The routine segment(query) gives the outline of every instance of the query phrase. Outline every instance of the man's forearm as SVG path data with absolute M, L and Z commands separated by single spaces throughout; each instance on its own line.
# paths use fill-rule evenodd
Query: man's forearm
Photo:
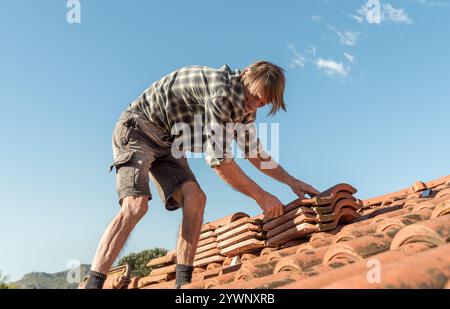
M 268 159 L 262 159 L 259 155 L 255 158 L 249 158 L 248 160 L 258 169 L 265 174 L 285 184 L 290 185 L 295 179 L 288 173 L 276 162 L 271 157 L 264 153 L 264 155 Z M 274 168 L 264 168 L 265 166 L 269 167 L 274 165 Z
M 218 176 L 231 186 L 236 190 L 248 196 L 256 201 L 266 192 L 262 188 L 246 175 L 234 160 L 227 160 L 222 162 L 219 166 L 213 167 Z

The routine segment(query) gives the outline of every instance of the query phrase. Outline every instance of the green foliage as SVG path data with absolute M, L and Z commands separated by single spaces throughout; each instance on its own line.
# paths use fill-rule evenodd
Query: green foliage
M 13 284 L 6 282 L 8 281 L 8 277 L 2 275 L 1 270 L 0 273 L 0 289 L 13 289 L 17 287 Z
M 132 253 L 120 259 L 118 263 L 118 266 L 122 265 L 127 264 L 131 267 L 132 271 L 131 277 L 145 277 L 150 273 L 153 268 L 146 266 L 149 261 L 156 258 L 163 256 L 167 254 L 168 250 L 163 248 L 154 248 L 149 250 L 145 250 L 139 253 Z

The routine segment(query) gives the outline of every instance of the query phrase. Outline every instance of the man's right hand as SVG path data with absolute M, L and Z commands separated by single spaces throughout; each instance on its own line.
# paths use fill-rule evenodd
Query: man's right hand
M 284 206 L 278 198 L 266 192 L 265 193 L 258 197 L 256 201 L 260 207 L 263 211 L 265 216 L 269 218 L 275 218 L 282 215 L 284 211 Z

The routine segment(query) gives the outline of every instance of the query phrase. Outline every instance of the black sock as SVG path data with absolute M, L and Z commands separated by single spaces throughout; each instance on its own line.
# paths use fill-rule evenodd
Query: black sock
M 90 270 L 88 274 L 88 279 L 85 288 L 88 289 L 102 289 L 102 288 L 107 276 L 106 275 L 99 272 L 94 271 Z
M 194 267 L 189 265 L 177 264 L 176 267 L 176 286 L 178 287 L 191 282 L 192 276 L 193 271 Z

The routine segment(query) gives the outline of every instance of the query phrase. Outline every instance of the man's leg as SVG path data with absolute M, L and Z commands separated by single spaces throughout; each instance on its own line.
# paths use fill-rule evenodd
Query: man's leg
M 122 206 L 119 212 L 108 226 L 101 238 L 100 242 L 93 261 L 91 267 L 88 280 L 86 284 L 86 288 L 102 288 L 106 275 L 125 243 L 134 227 L 145 214 L 148 209 L 148 196 L 128 196 L 124 198 L 123 197 Z
M 177 287 L 191 282 L 193 267 L 194 258 L 199 240 L 203 217 L 204 209 L 206 202 L 206 197 L 204 193 L 195 181 L 188 181 L 174 194 L 173 198 L 181 203 L 183 212 L 183 216 L 177 247 L 177 268 L 176 281 Z

